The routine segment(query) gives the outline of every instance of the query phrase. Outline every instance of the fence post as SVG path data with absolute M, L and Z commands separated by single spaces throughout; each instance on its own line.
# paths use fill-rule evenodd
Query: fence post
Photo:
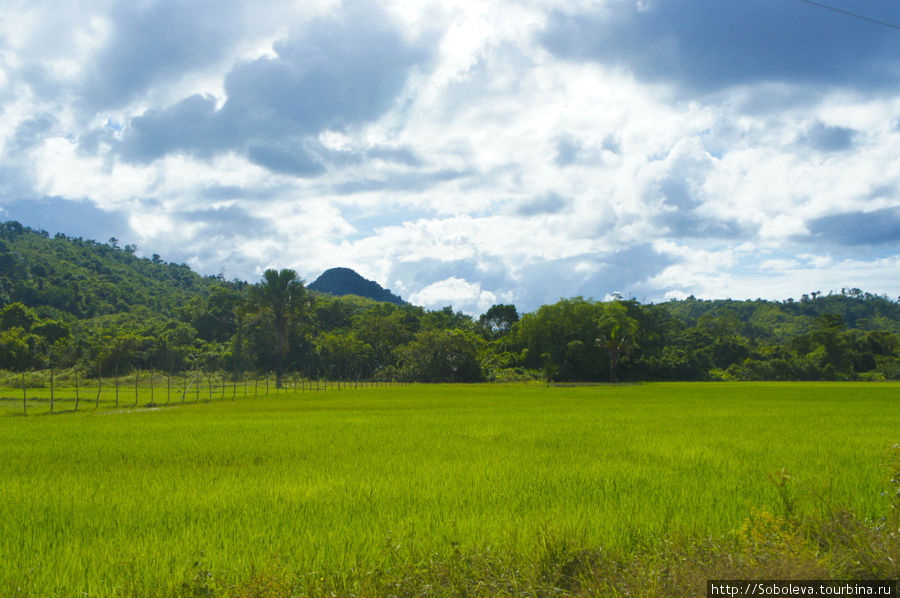
M 80 399 L 78 379 L 77 367 L 75 370 L 75 392 L 76 396 L 75 411 L 77 412 L 79 404 Z
M 100 366 L 98 362 L 98 391 L 95 402 L 95 410 L 99 408 L 99 402 L 102 389 L 102 371 Z

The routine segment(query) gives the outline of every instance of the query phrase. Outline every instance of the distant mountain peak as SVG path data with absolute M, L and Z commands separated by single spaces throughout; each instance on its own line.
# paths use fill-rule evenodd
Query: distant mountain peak
M 402 298 L 390 292 L 390 290 L 382 287 L 376 282 L 366 279 L 350 268 L 342 267 L 337 267 L 326 270 L 307 288 L 320 292 L 339 296 L 352 294 L 379 301 L 402 305 L 406 303 Z

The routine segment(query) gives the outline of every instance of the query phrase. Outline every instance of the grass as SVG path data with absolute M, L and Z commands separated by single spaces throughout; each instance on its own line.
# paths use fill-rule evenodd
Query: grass
M 894 498 L 887 476 L 889 448 L 900 440 L 899 384 L 839 383 L 682 383 L 558 388 L 541 385 L 422 385 L 230 398 L 163 409 L 114 409 L 105 393 L 100 408 L 53 416 L 20 417 L 22 391 L 0 391 L 0 442 L 0 595 L 47 596 L 297 595 L 550 594 L 555 592 L 654 595 L 640 580 L 664 576 L 674 562 L 685 562 L 680 579 L 696 580 L 731 563 L 739 571 L 764 570 L 769 548 L 776 547 L 772 563 L 784 563 L 785 550 L 822 575 L 852 571 L 838 554 L 852 543 L 840 534 L 873 531 L 890 555 L 892 538 L 876 533 L 889 519 Z M 30 413 L 47 413 L 40 402 Z

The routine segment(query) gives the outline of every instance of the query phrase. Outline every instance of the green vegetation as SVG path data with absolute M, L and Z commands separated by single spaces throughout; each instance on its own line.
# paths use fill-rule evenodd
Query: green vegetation
M 798 301 L 702 301 L 693 298 L 645 306 L 633 300 L 596 301 L 579 297 L 564 299 L 520 316 L 514 305 L 495 305 L 476 320 L 449 307 L 432 311 L 402 303 L 381 302 L 352 295 L 338 297 L 306 289 L 292 270 L 269 270 L 257 284 L 196 275 L 185 265 L 168 264 L 158 257 L 138 259 L 133 246 L 119 248 L 114 238 L 107 244 L 31 230 L 11 221 L 0 226 L 0 370 L 77 370 L 81 377 L 94 379 L 156 370 L 158 375 L 227 376 L 238 381 L 275 371 L 277 379 L 298 375 L 308 379 L 439 381 L 459 382 L 532 380 L 563 381 L 624 380 L 900 380 L 900 304 L 853 288 L 836 294 L 804 296 Z
M 670 383 L 625 386 L 465 385 L 406 385 L 276 394 L 189 404 L 170 409 L 145 409 L 150 389 L 141 386 L 138 409 L 115 409 L 106 393 L 100 407 L 61 417 L 19 417 L 13 400 L 0 400 L 7 417 L 0 417 L 0 555 L 0 595 L 234 595 L 419 594 L 431 583 L 435 594 L 549 593 L 552 586 L 578 593 L 610 583 L 638 583 L 649 572 L 673 574 L 673 563 L 690 563 L 694 581 L 706 571 L 765 571 L 764 563 L 814 563 L 820 576 L 897 575 L 897 539 L 886 460 L 900 425 L 897 384 L 760 383 L 722 384 Z

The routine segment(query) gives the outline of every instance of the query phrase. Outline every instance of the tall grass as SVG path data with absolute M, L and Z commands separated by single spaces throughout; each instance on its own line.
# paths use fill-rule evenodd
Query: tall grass
M 448 580 L 471 564 L 467 575 L 493 573 L 515 586 L 511 571 L 551 571 L 572 554 L 602 554 L 614 559 L 649 558 L 666 538 L 729 538 L 760 512 L 781 521 L 813 520 L 841 510 L 866 526 L 886 516 L 892 503 L 883 465 L 887 448 L 898 441 L 900 414 L 897 384 L 722 383 L 556 388 L 539 385 L 447 385 L 357 389 L 353 392 L 291 393 L 146 410 L 99 410 L 52 417 L 0 417 L 0 595 L 177 595 L 211 588 L 240 594 L 257 582 L 290 592 L 381 592 L 383 583 L 438 583 L 429 574 Z M 769 475 L 782 471 L 791 478 L 787 491 L 770 482 Z

